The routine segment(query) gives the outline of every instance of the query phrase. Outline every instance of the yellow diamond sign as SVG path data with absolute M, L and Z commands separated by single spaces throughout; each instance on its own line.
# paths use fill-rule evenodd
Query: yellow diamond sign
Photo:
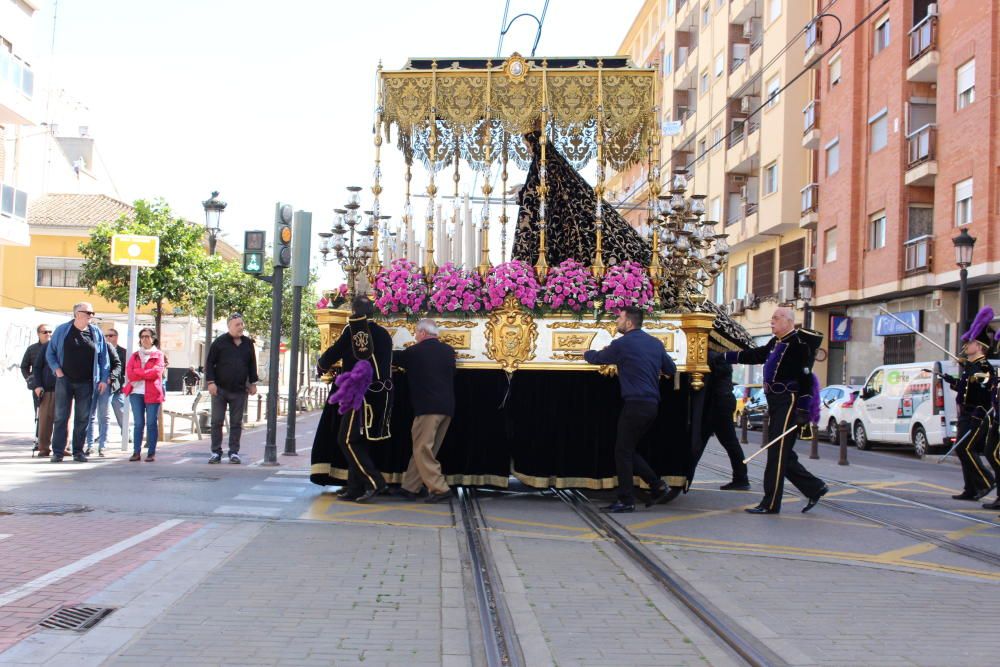
M 112 235 L 111 250 L 111 264 L 118 265 L 148 267 L 156 267 L 159 259 L 159 237 L 121 234 Z

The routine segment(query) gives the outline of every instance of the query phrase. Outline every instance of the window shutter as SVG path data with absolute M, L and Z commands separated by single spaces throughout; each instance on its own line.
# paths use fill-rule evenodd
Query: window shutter
M 973 179 L 967 179 L 956 184 L 955 189 L 955 198 L 957 202 L 973 197 Z
M 753 269 L 752 292 L 758 297 L 763 297 L 775 294 L 774 283 L 774 250 L 770 250 L 754 256 Z
M 957 90 L 960 93 L 971 88 L 975 85 L 975 60 L 971 60 L 957 69 Z
M 789 270 L 797 272 L 805 267 L 805 238 L 787 243 L 780 246 L 779 261 L 779 271 L 784 271 Z

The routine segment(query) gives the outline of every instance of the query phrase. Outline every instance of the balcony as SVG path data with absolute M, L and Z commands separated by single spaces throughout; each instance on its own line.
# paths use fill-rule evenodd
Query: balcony
M 800 228 L 811 229 L 815 229 L 818 223 L 818 210 L 819 188 L 817 183 L 812 183 L 801 189 L 801 214 L 799 224 Z
M 907 70 L 907 80 L 913 82 L 937 82 L 937 72 L 940 62 L 940 53 L 937 48 L 937 32 L 938 16 L 929 14 L 909 31 L 909 46 L 910 64 Z
M 750 174 L 754 166 L 754 158 L 758 156 L 760 148 L 759 117 L 754 117 L 748 122 L 742 124 L 739 129 L 733 132 L 728 139 L 726 155 L 726 172 L 740 174 Z
M 30 65 L 6 49 L 0 48 L 0 125 L 8 124 L 15 125 L 31 125 L 35 123 L 31 120 L 32 110 L 31 103 L 34 86 L 34 74 Z
M 818 101 L 812 100 L 803 108 L 804 122 L 804 132 L 802 142 L 802 147 L 811 150 L 818 149 L 820 145 L 821 133 L 817 125 L 818 121 Z
M 805 33 L 805 45 L 804 66 L 814 69 L 818 69 L 823 52 L 822 45 L 822 34 L 821 23 L 817 19 L 806 26 Z
M 929 272 L 931 267 L 931 243 L 934 237 L 930 235 L 924 235 L 908 241 L 904 243 L 905 264 L 904 267 L 905 275 L 909 276 Z
M 932 124 L 927 124 L 907 135 L 907 168 L 904 178 L 905 184 L 909 186 L 921 186 L 926 187 L 934 185 L 938 169 L 935 152 L 936 146 L 936 126 Z
M 763 49 L 757 48 L 751 43 L 749 53 L 744 63 L 732 70 L 728 78 L 727 85 L 727 96 L 731 98 L 748 94 L 748 84 L 753 82 L 755 73 L 758 73 L 762 67 L 763 61 Z M 756 87 L 759 89 L 759 83 Z
M 0 245 L 8 244 L 28 246 L 30 241 L 26 219 L 27 193 L 6 184 L 0 184 Z

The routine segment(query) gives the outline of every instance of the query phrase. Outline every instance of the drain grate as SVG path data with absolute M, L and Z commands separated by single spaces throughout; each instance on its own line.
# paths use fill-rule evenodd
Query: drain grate
M 84 505 L 74 504 L 44 503 L 46 504 L 28 504 L 4 506 L 0 506 L 0 514 L 36 514 L 59 515 L 75 513 L 80 513 L 93 511 L 92 508 Z
M 40 622 L 39 626 L 49 629 L 66 630 L 85 632 L 94 626 L 113 612 L 115 608 L 83 605 L 74 605 L 61 608 Z

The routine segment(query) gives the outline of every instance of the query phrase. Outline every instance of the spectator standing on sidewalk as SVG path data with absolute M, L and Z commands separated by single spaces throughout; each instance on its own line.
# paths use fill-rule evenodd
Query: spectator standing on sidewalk
M 229 414 L 229 429 L 228 456 L 230 463 L 240 464 L 239 452 L 243 418 L 248 396 L 257 394 L 258 370 L 253 340 L 243 334 L 245 326 L 241 313 L 232 313 L 227 320 L 227 331 L 212 342 L 208 352 L 205 367 L 208 390 L 211 396 L 211 464 L 220 463 L 222 458 L 222 429 L 228 408 Z
M 64 456 L 68 437 L 69 412 L 74 409 L 74 424 L 72 440 L 73 461 L 87 462 L 83 450 L 92 399 L 107 389 L 110 366 L 107 346 L 101 330 L 90 322 L 95 314 L 89 301 L 74 304 L 72 320 L 59 326 L 54 330 L 46 351 L 46 362 L 56 375 L 55 419 L 52 443 L 52 462 L 61 462 Z
M 48 341 L 52 332 L 47 324 L 41 324 L 36 327 L 37 342 L 30 344 L 24 354 L 20 365 L 20 369 L 23 377 L 27 384 L 28 388 L 32 393 L 33 404 L 36 412 L 36 447 L 38 444 L 39 437 L 38 428 L 38 416 L 37 412 L 40 406 L 40 402 L 39 395 L 34 391 L 36 387 L 33 370 L 37 362 L 39 352 L 44 344 Z
M 110 403 L 120 429 L 123 425 L 125 399 L 123 392 L 124 387 L 127 381 L 125 377 L 125 369 L 128 353 L 126 349 L 118 343 L 119 339 L 119 334 L 116 329 L 110 329 L 106 335 L 109 346 L 113 346 L 120 363 L 118 368 L 119 372 L 117 380 L 117 389 L 115 389 L 115 379 L 113 376 L 113 369 L 110 384 L 112 392 Z M 129 435 L 123 433 L 123 439 Z
M 142 328 L 139 333 L 140 349 L 131 355 L 126 365 L 126 376 L 127 382 L 123 393 L 128 396 L 130 408 L 134 420 L 133 435 L 133 453 L 129 461 L 140 461 L 144 426 L 146 431 L 147 447 L 147 462 L 155 462 L 155 451 L 157 443 L 159 410 L 164 399 L 163 379 L 165 364 L 164 355 L 156 346 L 155 332 L 149 328 Z
M 455 406 L 454 380 L 456 369 L 455 349 L 438 339 L 438 327 L 432 319 L 422 319 L 416 325 L 415 336 L 417 343 L 402 351 L 394 352 L 393 364 L 406 370 L 414 416 L 411 432 L 412 442 L 412 456 L 402 479 L 401 496 L 414 499 L 425 484 L 429 494 L 425 502 L 436 503 L 453 496 L 436 457 L 454 414 Z
M 111 347 L 117 344 L 117 332 L 111 329 L 104 335 L 109 349 L 108 355 L 110 364 L 109 381 L 108 391 L 102 392 L 92 401 L 91 412 L 91 418 L 87 426 L 85 454 L 90 457 L 94 440 L 95 420 L 97 425 L 98 455 L 103 458 L 106 445 L 108 428 L 110 423 L 109 406 L 117 395 L 118 400 L 123 400 L 121 392 L 124 372 L 124 362 L 122 357 Z M 120 408 L 115 411 L 119 421 L 119 429 L 121 426 Z
M 33 367 L 33 376 L 34 394 L 39 403 L 37 418 L 38 450 L 40 456 L 50 456 L 55 412 L 55 401 L 56 377 L 46 362 L 46 350 L 49 343 L 45 342 L 40 348 Z

